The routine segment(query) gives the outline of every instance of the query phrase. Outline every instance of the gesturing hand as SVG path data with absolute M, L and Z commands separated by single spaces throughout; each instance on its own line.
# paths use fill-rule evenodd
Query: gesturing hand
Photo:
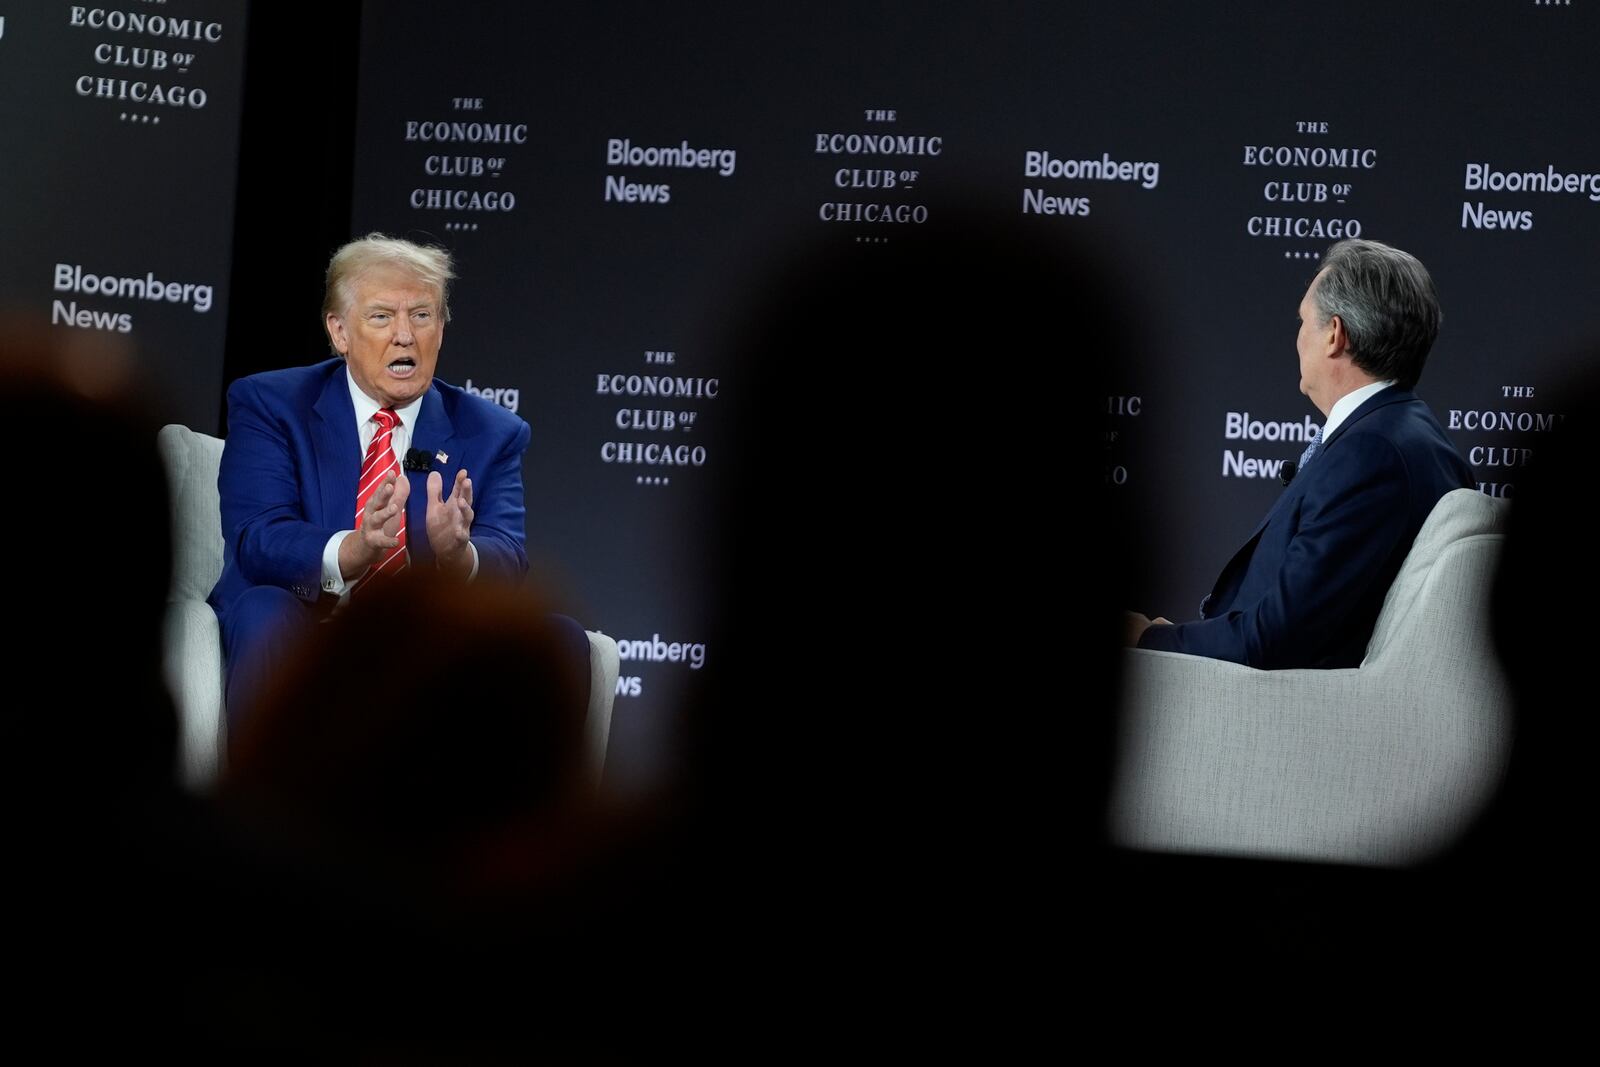
M 397 545 L 399 526 L 409 495 L 409 480 L 393 472 L 384 478 L 366 503 L 359 528 L 341 543 L 339 549 L 340 574 L 347 580 L 357 577 L 382 559 L 386 552 Z
M 472 554 L 468 548 L 474 513 L 472 506 L 472 484 L 467 471 L 461 468 L 457 472 L 449 501 L 442 498 L 442 475 L 436 471 L 429 474 L 427 484 L 426 526 L 429 542 L 434 551 L 439 567 L 448 572 L 464 575 L 471 570 Z

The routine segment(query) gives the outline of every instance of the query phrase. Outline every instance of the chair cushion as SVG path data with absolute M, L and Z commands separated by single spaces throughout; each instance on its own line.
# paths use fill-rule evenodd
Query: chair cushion
M 1484 535 L 1503 537 L 1509 505 L 1507 501 L 1490 497 L 1475 489 L 1462 488 L 1446 494 L 1435 507 L 1421 529 L 1387 595 L 1367 650 L 1366 661 L 1372 661 L 1400 633 L 1442 553 L 1453 544 L 1469 537 Z
M 158 433 L 158 449 L 165 467 L 171 495 L 173 552 L 173 573 L 169 601 L 206 600 L 221 575 L 223 551 L 217 478 L 224 443 L 221 439 L 198 433 L 180 425 L 168 424 Z

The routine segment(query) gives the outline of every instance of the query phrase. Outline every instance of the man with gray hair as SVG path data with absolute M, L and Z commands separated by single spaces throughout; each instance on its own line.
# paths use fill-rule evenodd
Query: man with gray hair
M 1413 394 L 1442 317 L 1431 277 L 1414 256 L 1377 242 L 1351 239 L 1332 245 L 1300 303 L 1298 344 L 1300 389 L 1327 419 L 1306 450 L 1288 487 L 1222 572 L 1202 604 L 1200 620 L 1178 624 L 1128 612 L 1126 644 L 1228 660 L 1262 669 L 1351 667 L 1360 665 L 1388 590 L 1425 519 L 1443 494 L 1473 484 L 1471 471 L 1425 403 Z
M 227 705 L 233 722 L 298 628 L 409 566 L 430 566 L 462 580 L 519 579 L 526 573 L 522 456 L 530 441 L 530 426 L 513 413 L 434 378 L 448 310 L 452 263 L 448 251 L 374 233 L 341 247 L 327 265 L 323 320 L 335 357 L 311 366 L 267 372 L 236 380 L 228 390 L 229 431 L 219 473 L 225 568 L 209 600 L 220 618 L 228 673 Z

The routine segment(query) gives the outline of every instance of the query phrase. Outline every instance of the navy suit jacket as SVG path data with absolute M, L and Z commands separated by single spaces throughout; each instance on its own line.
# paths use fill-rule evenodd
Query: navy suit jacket
M 1224 569 L 1202 606 L 1201 621 L 1148 627 L 1138 646 L 1233 661 L 1261 669 L 1354 667 L 1360 665 L 1387 593 L 1427 515 L 1446 492 L 1473 485 L 1471 471 L 1425 403 L 1403 388 L 1389 387 L 1368 398 L 1330 435 L 1302 473 L 1294 479 Z
M 225 565 L 209 600 L 221 617 L 240 593 L 255 585 L 279 586 L 310 602 L 321 596 L 321 555 L 333 534 L 354 527 L 358 475 L 363 459 L 343 359 L 336 357 L 315 365 L 256 374 L 235 381 L 228 390 L 229 429 L 218 475 Z M 522 458 L 531 437 L 528 423 L 501 407 L 435 379 L 422 399 L 410 447 L 449 457 L 430 464 L 442 474 L 444 494 L 450 494 L 457 470 L 465 466 L 472 478 L 474 517 L 470 536 L 479 556 L 479 574 L 518 579 L 527 571 Z M 411 487 L 407 510 L 408 547 L 414 563 L 433 559 L 425 528 L 427 472 L 407 472 Z

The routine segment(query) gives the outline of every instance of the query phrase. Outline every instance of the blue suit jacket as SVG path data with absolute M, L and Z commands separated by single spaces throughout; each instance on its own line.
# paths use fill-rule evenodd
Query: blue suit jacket
M 209 600 L 221 617 L 242 591 L 257 585 L 279 586 L 310 602 L 320 597 L 322 551 L 333 534 L 354 526 L 357 483 L 362 457 L 343 359 L 336 357 L 315 365 L 256 374 L 235 381 L 228 390 L 229 429 L 218 475 L 225 565 Z M 480 574 L 517 579 L 527 571 L 522 456 L 530 440 L 529 424 L 507 410 L 435 379 L 424 395 L 410 446 L 449 458 L 432 462 L 449 494 L 457 470 L 464 466 L 472 477 L 474 517 L 470 538 L 478 552 Z M 410 495 L 407 506 L 408 547 L 414 563 L 433 559 L 425 522 L 427 472 L 408 472 Z
M 1471 471 L 1428 408 L 1408 390 L 1392 386 L 1368 398 L 1328 438 L 1301 475 L 1296 477 L 1226 566 L 1202 606 L 1201 621 L 1146 629 L 1138 646 L 1234 661 L 1263 669 L 1359 666 L 1387 593 L 1420 528 L 1437 501 L 1449 491 L 1474 484 Z

